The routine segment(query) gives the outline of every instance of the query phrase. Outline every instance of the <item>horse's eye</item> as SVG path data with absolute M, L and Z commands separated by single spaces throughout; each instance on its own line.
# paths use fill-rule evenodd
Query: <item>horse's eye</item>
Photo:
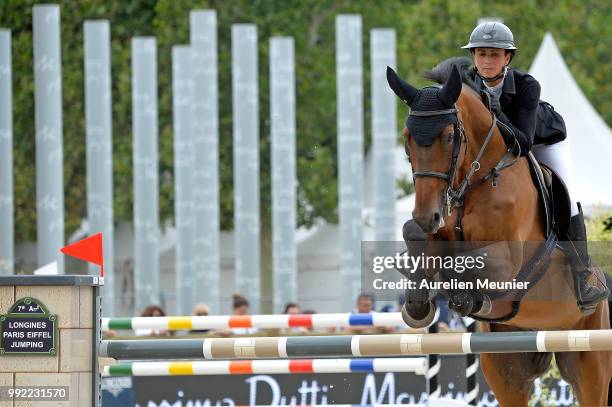
M 447 135 L 447 139 L 446 143 L 448 144 L 452 143 L 453 139 L 453 135 L 454 134 L 450 133 Z

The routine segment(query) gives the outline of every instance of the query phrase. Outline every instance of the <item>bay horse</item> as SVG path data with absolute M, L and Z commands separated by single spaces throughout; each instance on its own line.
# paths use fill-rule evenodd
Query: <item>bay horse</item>
M 476 298 L 455 291 L 454 304 L 462 314 L 481 320 L 484 331 L 557 330 L 610 329 L 610 305 L 603 300 L 590 315 L 583 315 L 576 302 L 571 274 L 566 256 L 547 232 L 542 200 L 532 176 L 528 160 L 512 147 L 508 148 L 492 114 L 471 85 L 468 73 L 469 59 L 452 58 L 443 62 L 425 75 L 440 85 L 418 89 L 401 79 L 391 68 L 387 68 L 387 80 L 394 93 L 411 108 L 403 134 L 413 172 L 416 196 L 413 218 L 425 234 L 427 243 L 445 241 L 501 242 L 499 252 L 508 261 L 491 272 L 500 280 L 510 281 L 529 265 L 534 268 L 538 265 L 541 271 L 529 290 L 519 298 L 482 300 L 486 294 L 476 293 Z M 487 381 L 502 407 L 526 406 L 534 380 L 549 368 L 553 353 L 490 353 L 480 355 L 481 366 Z M 612 383 L 612 351 L 554 353 L 562 378 L 570 383 L 580 404 L 586 406 L 602 406 L 608 403 L 608 390 Z M 424 327 L 432 322 L 435 306 L 430 297 L 411 299 L 407 292 L 407 301 L 402 311 L 406 323 L 413 327 Z M 425 278 L 432 280 L 435 276 L 426 270 Z

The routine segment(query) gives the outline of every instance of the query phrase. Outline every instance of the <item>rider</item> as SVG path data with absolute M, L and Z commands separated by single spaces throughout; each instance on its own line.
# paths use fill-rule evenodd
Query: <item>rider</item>
M 474 67 L 474 79 L 488 100 L 489 108 L 497 117 L 506 145 L 513 145 L 512 132 L 516 138 L 521 150 L 521 155 L 526 155 L 533 144 L 540 91 L 540 86 L 537 80 L 528 74 L 508 67 L 517 49 L 514 43 L 513 34 L 507 26 L 499 22 L 485 22 L 477 26 L 470 35 L 469 43 L 461 48 L 469 49 L 473 57 Z M 571 185 L 572 173 L 568 140 L 564 140 L 551 145 L 541 144 L 535 145 L 532 151 L 538 160 L 554 170 L 563 179 L 571 198 L 571 215 L 568 233 L 569 246 L 576 254 L 569 256 L 572 270 L 576 281 L 578 303 L 582 309 L 590 308 L 608 296 L 609 291 L 605 285 L 600 286 L 592 273 L 582 209 L 579 202 L 575 201 Z

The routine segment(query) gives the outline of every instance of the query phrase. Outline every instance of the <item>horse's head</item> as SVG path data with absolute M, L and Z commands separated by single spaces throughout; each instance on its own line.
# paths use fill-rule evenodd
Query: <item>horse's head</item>
M 388 83 L 397 96 L 411 108 L 403 133 L 405 140 L 405 148 L 412 166 L 416 195 L 413 217 L 425 233 L 436 233 L 444 224 L 444 212 L 447 202 L 447 190 L 453 181 L 461 144 L 461 136 L 460 124 L 455 104 L 462 90 L 462 81 L 456 66 L 443 86 L 428 87 L 417 89 L 401 79 L 394 70 L 388 67 L 387 72 Z

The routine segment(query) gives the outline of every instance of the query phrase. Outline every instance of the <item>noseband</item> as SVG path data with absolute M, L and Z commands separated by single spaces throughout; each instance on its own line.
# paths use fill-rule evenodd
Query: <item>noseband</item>
M 457 224 L 456 229 L 459 239 L 462 240 L 461 220 L 464 196 L 470 187 L 477 185 L 470 182 L 475 173 L 480 169 L 480 160 L 486 148 L 490 141 L 497 123 L 497 119 L 495 114 L 491 113 L 493 117 L 492 123 L 484 142 L 481 147 L 476 157 L 471 163 L 469 171 L 456 189 L 453 187 L 457 169 L 458 159 L 463 142 L 467 144 L 467 139 L 464 127 L 455 104 L 452 109 L 425 111 L 411 111 L 409 115 L 419 117 L 428 117 L 452 114 L 455 115 L 457 123 L 454 124 L 453 147 L 451 159 L 451 165 L 449 169 L 446 173 L 426 170 L 413 172 L 413 179 L 420 177 L 428 177 L 444 179 L 447 183 L 446 198 L 444 203 L 449 217 L 455 207 L 459 208 L 460 212 L 457 218 Z M 514 146 L 508 148 L 505 154 L 498 162 L 480 181 L 480 183 L 485 182 L 493 176 L 493 187 L 497 186 L 497 179 L 501 170 L 511 166 L 517 161 L 520 156 L 520 145 L 519 148 L 519 154 L 513 159 L 508 162 L 508 158 L 513 155 L 513 151 L 518 146 L 518 142 L 514 136 Z M 406 151 L 410 160 L 410 154 L 406 145 Z

